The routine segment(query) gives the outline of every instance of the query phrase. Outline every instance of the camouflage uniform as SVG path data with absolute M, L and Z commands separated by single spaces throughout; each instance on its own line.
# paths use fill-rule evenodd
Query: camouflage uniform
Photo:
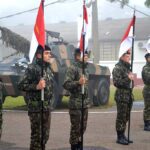
M 2 130 L 2 121 L 3 123 L 2 116 L 2 93 L 0 91 L 0 138 L 1 140 Z
M 125 62 L 120 59 L 118 63 L 115 66 L 112 73 L 113 77 L 113 81 L 115 88 L 116 86 L 115 99 L 117 107 L 117 111 L 116 126 L 116 130 L 118 135 L 124 136 L 124 134 L 126 127 L 126 123 L 128 122 L 129 118 L 129 111 L 131 111 L 132 106 L 134 98 L 133 99 L 132 89 L 130 87 L 131 80 L 129 79 L 128 75 L 130 71 L 130 64 L 126 62 Z
M 143 67 L 142 74 L 142 78 L 145 85 L 143 89 L 144 104 L 145 104 L 143 116 L 144 121 L 145 125 L 144 130 L 147 129 L 148 129 L 149 132 L 150 130 L 150 62 L 147 62 L 145 66 Z
M 25 97 L 28 107 L 28 112 L 31 124 L 31 137 L 30 150 L 41 150 L 41 113 L 40 115 L 41 109 L 41 90 L 36 90 L 36 87 L 41 78 L 41 61 L 39 58 L 35 64 L 31 64 L 27 69 L 23 78 L 18 85 L 20 89 L 26 92 L 26 97 Z M 44 89 L 44 93 L 43 112 L 43 145 L 45 146 L 46 142 L 47 143 L 49 136 L 50 127 L 51 113 L 50 108 L 50 104 L 53 94 L 53 75 L 51 70 L 49 64 L 44 62 L 43 70 L 44 78 L 45 82 L 46 80 L 46 86 Z
M 64 84 L 64 88 L 68 90 L 69 90 L 70 94 L 71 92 L 69 103 L 69 110 L 71 126 L 70 135 L 70 144 L 73 145 L 78 145 L 76 144 L 80 143 L 81 133 L 81 117 L 82 99 L 81 86 L 78 82 L 82 74 L 82 62 L 78 61 L 77 62 L 73 62 L 75 63 L 69 67 L 67 71 L 65 80 Z M 85 132 L 87 124 L 88 114 L 89 101 L 88 94 L 88 84 L 85 84 L 85 89 L 83 109 L 84 113 L 83 114 L 84 122 L 83 129 L 83 133 Z M 87 63 L 85 63 L 85 77 L 88 79 Z

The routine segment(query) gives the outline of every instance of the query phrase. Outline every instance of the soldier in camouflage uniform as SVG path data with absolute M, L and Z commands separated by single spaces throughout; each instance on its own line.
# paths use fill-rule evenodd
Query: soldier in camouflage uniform
M 43 51 L 41 46 L 38 46 L 38 49 L 37 49 L 35 62 L 30 65 L 29 66 L 26 71 L 25 74 L 19 84 L 19 89 L 20 89 L 26 92 L 26 96 L 25 98 L 27 102 L 28 108 L 28 113 L 31 124 L 31 135 L 30 150 L 41 150 L 41 101 L 41 90 L 44 89 L 44 93 L 43 112 L 43 142 L 44 148 L 45 150 L 45 145 L 47 142 L 49 138 L 51 115 L 50 105 L 53 94 L 53 74 L 50 68 L 50 66 L 49 62 L 51 58 L 51 49 L 47 46 L 45 46 L 45 49 L 43 53 L 43 78 L 41 78 L 42 64 L 42 51 Z
M 145 105 L 143 114 L 144 124 L 144 130 L 146 131 L 150 131 L 150 53 L 148 53 L 145 55 L 146 61 L 147 61 L 145 66 L 143 67 L 142 72 L 142 78 L 145 85 L 143 89 L 144 105 Z
M 116 86 L 115 99 L 117 107 L 117 113 L 116 124 L 117 140 L 116 142 L 120 144 L 127 145 L 128 145 L 128 140 L 125 135 L 126 125 L 129 119 L 129 114 L 131 110 L 133 101 L 133 96 L 132 92 L 133 84 L 131 88 L 131 81 L 133 82 L 133 77 L 134 77 L 130 70 L 130 50 L 129 50 L 121 56 L 119 61 L 115 66 L 112 73 L 113 77 L 113 81 L 115 88 Z M 129 141 L 129 143 L 133 143 L 133 141 Z
M 84 93 L 83 116 L 84 120 L 83 127 L 83 134 L 85 131 L 87 126 L 88 112 L 89 103 L 88 92 L 88 86 L 87 82 L 88 78 L 88 74 L 87 67 L 88 63 L 86 61 L 88 56 L 85 53 L 85 61 L 84 65 L 85 69 L 85 77 L 83 77 L 82 72 L 82 68 L 83 62 L 79 60 L 81 60 L 81 56 L 80 49 L 76 49 L 75 52 L 75 58 L 76 60 L 73 65 L 70 66 L 67 71 L 66 76 L 63 87 L 70 92 L 69 108 L 70 120 L 71 124 L 70 137 L 71 150 L 77 150 L 81 148 L 81 119 L 82 97 L 82 93 L 81 88 L 83 84 L 85 89 Z
M 2 90 L 0 85 L 0 138 L 1 140 L 2 130 L 2 125 L 3 121 L 2 118 L 2 94 L 1 90 Z

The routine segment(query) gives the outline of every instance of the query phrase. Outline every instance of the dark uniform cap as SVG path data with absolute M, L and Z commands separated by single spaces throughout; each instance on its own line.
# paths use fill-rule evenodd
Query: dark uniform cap
M 146 60 L 149 56 L 150 58 L 150 53 L 146 53 L 148 54 L 145 54 L 145 58 Z
M 36 54 L 42 54 L 43 51 L 43 47 L 40 45 L 38 45 L 37 49 Z M 49 46 L 45 45 L 44 52 L 46 50 L 47 51 L 51 51 L 51 48 Z
M 45 50 L 47 51 L 51 51 L 51 48 L 49 46 L 45 45 Z
M 86 54 L 88 55 L 89 53 L 87 50 L 83 53 Z
M 81 53 L 81 52 L 80 48 L 76 48 L 74 54 L 75 55 L 80 55 Z

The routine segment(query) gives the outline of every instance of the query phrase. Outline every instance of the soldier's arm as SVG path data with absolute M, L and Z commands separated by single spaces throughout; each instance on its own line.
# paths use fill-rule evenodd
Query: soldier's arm
M 70 67 L 69 69 L 68 67 L 68 71 L 67 69 L 65 80 L 63 86 L 65 89 L 70 91 L 70 93 L 73 89 L 77 89 L 80 85 L 79 81 L 75 80 L 75 77 L 76 73 L 74 69 L 75 68 Z
M 129 78 L 127 73 L 125 72 L 123 72 L 123 70 L 117 67 L 113 70 L 113 81 L 114 85 L 118 88 L 130 88 L 130 86 L 131 80 Z
M 146 85 L 150 85 L 150 67 L 145 67 L 147 66 L 143 67 L 142 74 L 142 78 L 143 80 Z
M 36 91 L 37 90 L 37 86 L 38 82 L 37 84 L 33 77 L 35 76 L 34 69 L 29 67 L 30 68 L 27 68 L 24 75 L 21 80 L 20 80 L 18 84 L 18 88 L 23 91 Z

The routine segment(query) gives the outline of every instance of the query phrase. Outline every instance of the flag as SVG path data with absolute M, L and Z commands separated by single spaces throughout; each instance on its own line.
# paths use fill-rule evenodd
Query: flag
M 130 22 L 130 24 L 129 24 L 127 29 L 121 41 L 121 43 L 119 51 L 119 58 L 128 50 L 132 47 L 133 37 L 134 39 L 133 34 L 133 28 L 135 24 L 135 18 L 136 20 L 135 14 L 134 16 Z
M 83 24 L 80 38 L 79 47 L 82 52 L 83 50 L 83 33 L 85 36 L 85 41 L 84 44 L 85 42 L 84 48 L 86 49 L 88 46 L 88 37 L 86 33 L 87 33 L 88 20 L 88 16 L 87 9 L 85 5 L 83 5 L 83 13 L 84 11 L 83 16 L 83 22 L 84 20 Z
M 149 39 L 146 45 L 147 52 L 150 53 L 150 39 Z
M 44 17 L 43 2 L 43 0 L 41 0 L 40 6 L 39 7 L 37 16 L 36 21 L 34 27 L 34 29 L 31 42 L 29 54 L 30 63 L 32 62 L 37 48 L 39 44 L 40 45 L 43 47 L 44 50 L 45 42 L 45 30 Z

